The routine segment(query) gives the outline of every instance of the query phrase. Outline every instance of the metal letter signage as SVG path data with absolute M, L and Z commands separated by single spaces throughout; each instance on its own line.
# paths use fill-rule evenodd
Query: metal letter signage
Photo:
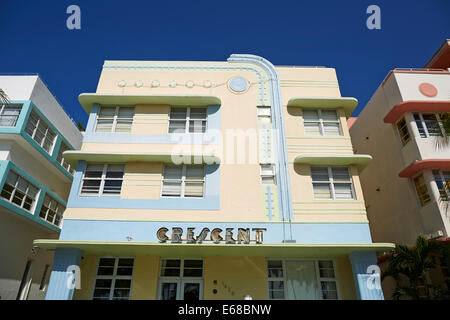
M 183 229 L 179 227 L 172 227 L 172 232 L 170 238 L 167 234 L 169 228 L 161 227 L 157 232 L 157 238 L 163 244 L 169 240 L 173 243 L 181 243 L 184 241 L 191 244 L 199 243 L 200 244 L 204 241 L 210 241 L 214 243 L 220 243 L 223 241 L 228 244 L 242 244 L 240 243 L 248 244 L 252 242 L 259 244 L 263 244 L 263 234 L 266 230 L 266 228 L 252 228 L 251 230 L 254 231 L 254 239 L 251 239 L 250 228 L 238 228 L 237 236 L 237 240 L 233 238 L 233 232 L 234 228 L 225 228 L 225 240 L 220 234 L 224 231 L 220 228 L 215 228 L 211 231 L 208 227 L 203 228 L 196 237 L 194 233 L 195 227 L 186 228 L 187 231 L 185 239 L 182 238 L 183 233 Z M 206 240 L 209 233 L 210 235 L 210 240 Z

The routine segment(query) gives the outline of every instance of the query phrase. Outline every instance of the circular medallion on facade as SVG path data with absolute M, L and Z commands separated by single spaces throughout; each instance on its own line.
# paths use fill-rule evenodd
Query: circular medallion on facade
M 233 91 L 239 93 L 245 92 L 248 88 L 249 84 L 247 80 L 241 77 L 233 77 L 229 82 L 229 88 Z
M 186 83 L 186 87 L 191 88 L 193 88 L 195 84 L 194 83 L 193 81 L 187 81 Z
M 421 83 L 419 86 L 419 91 L 425 96 L 430 97 L 434 97 L 436 96 L 438 92 L 437 88 L 433 85 L 429 83 Z
M 158 80 L 154 80 L 153 82 L 152 80 L 151 86 L 154 87 L 159 87 L 160 83 Z
M 205 88 L 210 88 L 212 86 L 212 82 L 208 80 L 205 80 L 203 84 Z
M 126 82 L 123 80 L 122 80 L 118 82 L 118 86 L 121 87 L 125 87 L 126 86 Z
M 143 82 L 139 80 L 135 82 L 135 86 L 138 87 L 142 87 L 143 86 Z
M 172 81 L 169 83 L 169 87 L 173 88 L 177 86 L 177 82 L 176 81 Z

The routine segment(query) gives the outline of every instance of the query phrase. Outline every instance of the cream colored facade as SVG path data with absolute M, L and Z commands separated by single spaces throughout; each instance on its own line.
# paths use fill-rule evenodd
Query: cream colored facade
M 96 93 L 81 94 L 79 99 L 89 118 L 81 150 L 65 152 L 65 159 L 77 167 L 60 240 L 40 240 L 35 243 L 43 249 L 56 249 L 55 259 L 62 265 L 80 265 L 82 276 L 82 290 L 64 289 L 66 278 L 62 269 L 54 269 L 47 299 L 68 299 L 115 298 L 114 288 L 100 288 L 102 265 L 109 259 L 133 261 L 133 275 L 125 298 L 138 299 L 167 299 L 172 289 L 177 290 L 176 299 L 184 297 L 179 287 L 187 284 L 196 290 L 198 299 L 242 299 L 245 294 L 257 299 L 269 299 L 280 293 L 271 286 L 286 286 L 281 290 L 285 299 L 294 297 L 288 286 L 290 267 L 296 264 L 308 266 L 314 292 L 297 294 L 297 298 L 382 299 L 382 291 L 367 289 L 367 266 L 377 263 L 375 252 L 389 249 L 393 245 L 372 243 L 359 178 L 360 173 L 370 161 L 370 156 L 354 155 L 346 121 L 357 103 L 356 99 L 341 97 L 335 70 L 331 68 L 305 67 L 275 67 L 265 59 L 249 55 L 232 55 L 226 62 L 154 61 L 105 61 Z M 194 157 L 205 169 L 202 197 L 165 196 L 165 168 L 176 163 L 180 156 Z M 119 193 L 112 195 L 86 194 L 88 175 L 85 167 L 94 164 L 125 164 Z M 337 190 L 330 199 L 318 198 L 311 176 L 311 166 L 325 168 L 343 168 L 346 200 L 336 199 Z M 206 129 L 200 133 L 172 133 L 169 124 L 176 119 L 172 111 L 179 108 L 204 108 L 206 113 Z M 310 135 L 304 131 L 303 110 L 329 110 L 336 115 L 332 126 L 336 132 L 330 136 Z M 127 132 L 100 132 L 104 107 L 132 107 L 134 111 Z M 196 259 L 202 262 L 201 278 L 169 278 L 163 275 L 167 263 L 191 263 Z M 334 276 L 329 280 L 330 292 L 320 288 L 325 280 L 320 275 L 324 264 L 332 266 Z M 269 266 L 274 263 L 281 265 L 288 278 L 274 280 Z M 248 228 L 251 239 L 232 244 L 228 232 L 234 232 L 235 239 Z M 272 175 L 265 173 L 268 166 L 273 166 Z M 159 234 L 165 227 L 168 240 Z M 201 240 L 201 231 L 206 229 L 207 237 Z M 262 228 L 263 239 L 256 236 Z M 182 231 L 181 240 L 175 235 Z M 192 231 L 195 238 L 187 238 Z

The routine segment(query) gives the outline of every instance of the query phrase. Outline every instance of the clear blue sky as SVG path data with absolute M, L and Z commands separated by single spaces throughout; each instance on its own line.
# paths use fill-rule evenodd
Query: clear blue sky
M 231 53 L 249 53 L 263 56 L 276 65 L 297 65 L 336 67 L 342 95 L 356 97 L 360 103 L 354 115 L 359 113 L 388 72 L 395 67 L 422 67 L 450 34 L 450 0 L 434 0 L 412 1 L 401 0 L 379 1 L 352 0 L 332 1 L 315 0 L 303 1 L 190 0 L 186 1 L 90 0 L 43 0 L 39 1 L 21 0 L 0 0 L 0 74 L 11 73 L 39 73 L 51 91 L 76 121 L 86 121 L 87 117 L 76 99 L 81 92 L 95 92 L 103 61 L 116 59 L 139 60 L 200 60 L 225 61 Z M 71 31 L 66 28 L 66 9 L 71 3 L 81 7 L 81 30 Z M 381 30 L 367 30 L 366 25 L 366 9 L 371 3 L 381 7 Z

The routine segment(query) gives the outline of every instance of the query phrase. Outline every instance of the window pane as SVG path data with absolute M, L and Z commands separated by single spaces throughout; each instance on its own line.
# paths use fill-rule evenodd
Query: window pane
M 418 128 L 419 133 L 422 138 L 426 138 L 426 133 L 419 115 L 420 114 L 414 113 L 414 116 L 415 122 Z
M 164 171 L 164 179 L 177 179 L 181 180 L 182 176 L 182 166 L 165 166 Z
M 192 133 L 202 133 L 206 131 L 206 121 L 194 120 L 190 120 L 189 123 L 189 132 Z
M 83 183 L 81 193 L 88 194 L 98 194 L 98 193 L 100 189 L 101 180 L 84 180 Z
M 405 145 L 410 139 L 410 137 L 407 125 L 405 120 L 403 119 L 397 123 L 397 128 L 403 145 Z
M 98 119 L 96 128 L 96 132 L 111 132 L 112 130 L 113 124 L 113 120 L 112 118 L 110 119 Z
M 103 194 L 120 194 L 121 192 L 122 180 L 105 180 L 103 191 Z
M 191 108 L 190 113 L 190 119 L 193 120 L 206 120 L 207 114 L 207 112 L 205 108 Z
M 204 176 L 204 167 L 202 166 L 186 166 L 186 179 L 189 180 L 203 180 Z
M 320 123 L 308 122 L 310 123 L 305 123 L 304 126 L 305 134 L 308 135 L 321 135 L 320 127 Z
M 177 277 L 180 276 L 180 260 L 164 260 L 163 259 L 162 264 L 161 276 L 173 277 L 173 276 Z
M 103 169 L 103 165 L 95 165 L 89 164 L 86 168 L 85 173 L 85 177 L 88 178 L 101 178 L 102 176 Z
M 337 184 L 334 184 L 335 196 L 336 199 L 352 199 L 353 197 L 352 188 L 350 183 L 341 183 Z
M 124 172 L 124 165 L 120 164 L 121 165 L 111 165 L 111 164 L 107 166 L 106 177 L 107 178 L 112 178 L 119 179 L 123 178 Z
M 176 107 L 172 107 L 171 109 L 170 116 L 170 120 L 185 120 L 187 116 L 187 108 L 183 107 L 183 108 Z
M 315 182 L 329 181 L 328 170 L 328 168 L 326 167 L 311 167 L 311 173 L 312 181 Z
M 181 181 L 179 182 L 172 182 L 164 181 L 163 184 L 162 196 L 181 196 L 181 185 L 182 185 Z
M 333 167 L 332 169 L 333 181 L 336 182 L 345 182 L 350 181 L 350 177 L 349 173 L 348 168 L 345 167 L 341 168 L 337 167 Z
M 161 288 L 161 299 L 164 300 L 176 300 L 177 288 L 177 283 L 162 283 Z
M 439 136 L 442 134 L 441 133 L 436 116 L 433 114 L 422 114 L 424 121 L 426 127 L 430 136 Z
M 328 135 L 333 136 L 340 135 L 340 128 L 339 123 L 324 123 L 324 135 Z
M 203 197 L 204 182 L 187 182 L 186 180 L 185 187 L 185 197 Z
M 3 110 L 1 115 L 0 116 L 0 126 L 15 126 L 17 122 L 18 117 L 19 117 L 22 106 L 20 105 L 3 105 Z M 0 108 L 2 107 L 0 104 Z
M 319 121 L 319 119 L 318 112 L 315 110 L 303 110 L 303 117 L 304 121 Z
M 336 110 L 323 110 L 321 111 L 322 117 L 322 119 L 325 121 L 338 121 L 338 118 Z
M 314 198 L 321 199 L 330 199 L 332 198 L 331 189 L 329 184 L 321 183 L 313 183 L 314 197 Z
M 422 206 L 423 206 L 431 200 L 429 195 L 426 183 L 422 174 L 414 179 L 414 182 L 419 199 L 420 202 Z

